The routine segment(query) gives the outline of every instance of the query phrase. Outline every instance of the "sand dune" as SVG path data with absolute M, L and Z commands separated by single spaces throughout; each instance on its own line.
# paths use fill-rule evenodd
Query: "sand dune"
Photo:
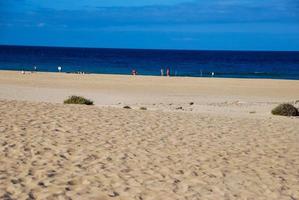
M 5 199 L 143 199 L 289 199 L 299 199 L 299 150 L 298 146 L 299 138 L 299 126 L 298 119 L 290 118 L 257 119 L 214 116 L 196 113 L 186 113 L 132 110 L 113 108 L 103 108 L 45 103 L 35 103 L 0 100 L 0 198 Z
M 272 116 L 269 111 L 279 103 L 299 100 L 299 81 L 272 80 L 190 78 L 142 77 L 103 75 L 84 75 L 45 73 L 23 74 L 18 72 L 0 71 L 0 199 L 50 199 L 99 199 L 148 200 L 243 199 L 283 199 L 290 200 L 299 199 L 299 127 L 298 118 L 289 118 Z M 96 106 L 62 105 L 63 99 L 72 94 L 82 95 L 95 101 Z M 134 109 L 122 109 L 125 104 Z M 145 106 L 148 110 L 139 110 Z

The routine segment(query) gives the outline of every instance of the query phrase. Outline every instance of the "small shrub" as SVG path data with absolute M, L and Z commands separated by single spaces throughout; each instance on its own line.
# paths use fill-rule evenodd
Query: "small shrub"
M 63 104 L 78 104 L 89 105 L 93 105 L 93 101 L 90 100 L 80 96 L 71 96 L 63 102 L 65 103 Z
M 147 108 L 145 107 L 140 107 L 140 110 L 147 110 Z
M 127 109 L 131 109 L 131 107 L 129 106 L 125 106 L 122 108 Z
M 296 109 L 293 105 L 289 104 L 280 104 L 280 105 L 273 109 L 272 112 L 273 115 L 290 116 L 298 116 L 299 114 L 297 108 Z

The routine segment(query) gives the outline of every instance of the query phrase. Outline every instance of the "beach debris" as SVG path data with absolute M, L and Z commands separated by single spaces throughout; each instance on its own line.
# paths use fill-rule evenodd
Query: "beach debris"
M 177 107 L 176 110 L 183 110 L 183 107 Z
M 140 110 L 147 110 L 147 108 L 145 107 L 140 107 Z
M 190 102 L 189 105 L 194 105 L 194 102 Z
M 40 181 L 39 183 L 38 181 L 38 185 L 42 187 L 42 188 L 46 188 L 47 187 L 44 182 Z
M 251 111 L 248 113 L 253 114 L 257 113 L 255 112 L 257 111 Z
M 112 192 L 109 194 L 107 194 L 111 197 L 115 197 L 119 196 L 119 193 L 118 193 L 114 191 Z
M 46 175 L 50 178 L 55 176 L 56 174 L 53 172 L 49 173 Z
M 125 106 L 122 108 L 127 109 L 133 109 L 129 106 Z
M 273 115 L 290 116 L 298 116 L 299 114 L 299 113 L 298 109 L 291 104 L 289 104 L 283 103 L 285 104 L 281 104 L 274 108 L 271 112 Z

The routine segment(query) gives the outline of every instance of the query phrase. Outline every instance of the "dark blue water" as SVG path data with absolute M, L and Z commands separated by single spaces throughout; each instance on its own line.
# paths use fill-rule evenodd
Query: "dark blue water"
M 299 80 L 299 52 L 273 52 L 219 51 L 193 51 L 171 50 L 146 50 L 124 49 L 103 49 L 81 48 L 34 47 L 16 46 L 0 46 L 0 69 L 7 70 L 32 70 L 35 65 L 38 71 L 53 72 L 57 72 L 57 66 L 62 66 L 62 71 L 67 72 L 78 72 L 112 74 L 130 74 L 132 69 L 136 69 L 139 75 L 160 75 L 160 69 L 170 68 L 171 75 L 201 77 L 199 76 L 209 77 L 213 71 L 216 77 L 255 78 L 290 79 L 295 79 Z

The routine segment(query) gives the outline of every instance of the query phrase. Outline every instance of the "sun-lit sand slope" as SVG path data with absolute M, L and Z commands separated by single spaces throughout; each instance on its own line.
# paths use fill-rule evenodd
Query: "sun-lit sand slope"
M 298 119 L 277 117 L 261 119 L 214 116 L 196 113 L 148 111 L 68 105 L 45 103 L 34 103 L 0 100 L 0 199 L 107 199 L 134 199 L 138 200 L 157 199 L 274 199 L 299 199 L 299 126 Z

